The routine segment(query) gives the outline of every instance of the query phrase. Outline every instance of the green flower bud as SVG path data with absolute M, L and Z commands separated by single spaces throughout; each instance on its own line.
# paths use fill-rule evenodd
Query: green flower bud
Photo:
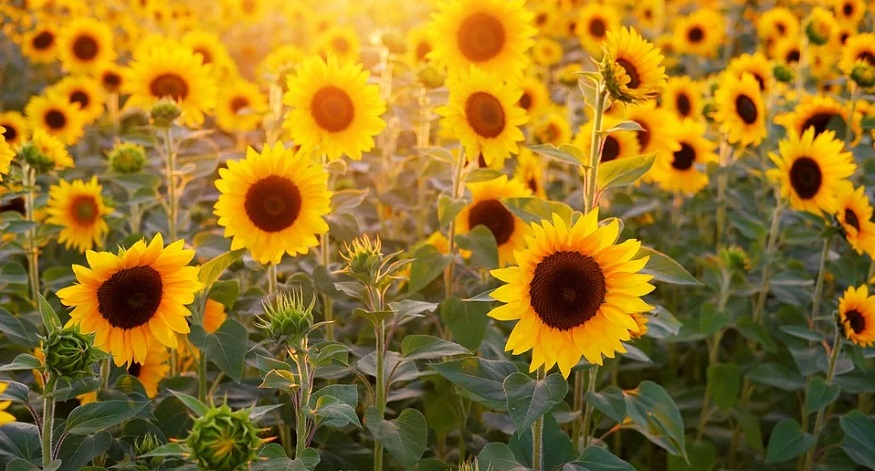
M 406 49 L 406 42 L 404 37 L 396 32 L 390 32 L 386 32 L 382 35 L 381 40 L 383 46 L 387 48 L 390 53 L 397 54 L 403 54 Z
M 875 66 L 864 60 L 857 60 L 850 74 L 851 79 L 859 86 L 862 88 L 870 88 L 875 86 Z
M 793 73 L 790 68 L 783 64 L 777 64 L 773 69 L 773 74 L 776 80 L 785 83 L 789 83 L 793 81 Z
M 444 72 L 440 69 L 431 65 L 425 65 L 418 71 L 417 75 L 418 79 L 422 85 L 429 89 L 435 89 L 443 86 L 446 78 Z
M 94 334 L 80 334 L 78 327 L 72 327 L 49 333 L 48 337 L 42 341 L 42 347 L 45 357 L 45 366 L 52 375 L 74 379 L 94 374 L 91 368 L 93 363 L 104 358 L 105 354 L 93 346 Z
M 250 410 L 245 409 L 234 412 L 226 403 L 220 406 L 211 408 L 202 416 L 195 419 L 190 434 L 184 441 L 190 450 L 190 458 L 196 462 L 199 469 L 205 471 L 231 471 L 247 469 L 249 464 L 258 458 L 257 451 L 264 442 L 258 435 L 261 430 L 255 426 L 249 418 Z
M 181 114 L 181 110 L 178 105 L 174 100 L 167 98 L 162 98 L 154 104 L 150 112 L 152 120 L 154 126 L 164 128 L 170 127 L 173 123 Z
M 744 272 L 750 269 L 750 260 L 744 249 L 738 246 L 732 246 L 721 249 L 719 255 L 722 265 L 732 272 Z
M 308 306 L 304 305 L 302 292 L 295 291 L 291 293 L 281 293 L 272 304 L 268 302 L 263 303 L 265 312 L 263 317 L 259 317 L 258 327 L 264 330 L 267 336 L 272 339 L 278 344 L 285 343 L 295 346 L 301 344 L 300 340 L 305 338 L 313 324 L 312 310 L 315 304 L 315 296 Z
M 382 252 L 381 240 L 378 238 L 373 243 L 367 235 L 354 239 L 352 245 L 346 244 L 343 252 L 340 256 L 348 263 L 343 271 L 352 277 L 369 284 L 376 284 L 381 277 L 380 270 L 384 260 Z
M 52 170 L 55 166 L 55 161 L 41 151 L 39 148 L 31 143 L 27 143 L 18 152 L 17 158 L 25 162 L 35 169 L 39 173 L 45 173 Z
M 142 146 L 131 143 L 121 143 L 114 146 L 108 155 L 110 167 L 113 171 L 122 174 L 132 174 L 140 172 L 145 166 L 147 162 L 146 153 Z
M 141 438 L 134 439 L 134 452 L 136 457 L 136 462 L 138 469 L 153 470 L 160 469 L 161 465 L 164 460 L 162 457 L 140 458 L 142 456 L 162 446 L 162 444 L 159 438 L 151 433 L 146 433 L 146 435 Z

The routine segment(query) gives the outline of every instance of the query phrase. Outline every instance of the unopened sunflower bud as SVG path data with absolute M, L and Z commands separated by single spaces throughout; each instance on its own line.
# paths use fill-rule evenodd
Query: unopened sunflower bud
M 164 128 L 170 127 L 173 123 L 181 114 L 181 110 L 176 102 L 169 98 L 162 98 L 155 103 L 150 111 L 152 122 L 155 127 Z
M 835 18 L 830 11 L 820 7 L 816 7 L 805 21 L 804 25 L 805 33 L 810 43 L 814 45 L 821 46 L 827 44 L 838 26 Z
M 136 463 L 139 469 L 158 470 L 164 460 L 162 457 L 141 458 L 140 457 L 160 447 L 162 444 L 158 437 L 150 433 L 146 433 L 146 435 L 134 441 L 134 450 L 136 458 Z
M 721 250 L 719 254 L 722 265 L 729 270 L 733 272 L 744 272 L 750 269 L 750 260 L 744 249 L 738 246 L 730 246 Z
M 196 462 L 199 470 L 206 471 L 233 471 L 247 469 L 249 464 L 258 458 L 257 450 L 262 446 L 263 441 L 258 435 L 261 430 L 254 425 L 249 417 L 250 410 L 245 409 L 234 412 L 226 403 L 216 407 L 212 407 L 202 416 L 195 419 L 190 434 L 184 441 L 190 451 L 190 458 Z
M 444 73 L 437 67 L 430 65 L 426 65 L 418 71 L 417 76 L 422 85 L 429 89 L 435 89 L 443 86 L 446 78 Z
M 859 86 L 862 88 L 870 88 L 875 87 L 875 66 L 865 60 L 857 60 L 850 74 L 851 79 Z
M 557 79 L 559 83 L 567 87 L 577 87 L 581 75 L 577 74 L 583 70 L 581 65 L 577 63 L 569 63 L 557 71 Z
M 773 69 L 773 75 L 777 81 L 785 83 L 789 83 L 793 81 L 793 73 L 790 68 L 783 64 L 777 64 Z
M 263 302 L 264 315 L 259 317 L 258 327 L 265 331 L 266 336 L 278 344 L 287 343 L 293 346 L 301 344 L 300 340 L 307 335 L 313 324 L 312 310 L 315 304 L 315 297 L 308 306 L 303 303 L 303 295 L 299 290 L 291 293 L 281 293 L 273 303 Z
M 48 337 L 43 341 L 41 347 L 45 357 L 45 367 L 54 376 L 74 379 L 94 374 L 90 366 L 106 356 L 93 346 L 94 334 L 80 334 L 78 327 L 72 327 L 49 333 Z
M 17 157 L 19 161 L 23 161 L 35 169 L 39 173 L 44 173 L 52 170 L 55 166 L 55 162 L 48 156 L 44 153 L 36 146 L 31 143 L 26 143 L 19 151 Z
M 391 31 L 389 32 L 385 32 L 381 37 L 381 41 L 384 47 L 386 47 L 391 54 L 403 54 L 406 50 L 406 42 L 404 37 L 396 32 Z
M 373 243 L 366 234 L 353 241 L 352 245 L 346 245 L 341 257 L 348 263 L 343 271 L 350 276 L 368 284 L 376 284 L 380 275 L 380 269 L 383 263 L 382 244 L 378 237 Z
M 122 174 L 132 174 L 140 172 L 145 166 L 147 161 L 145 150 L 142 146 L 131 143 L 120 143 L 115 145 L 108 155 L 110 167 L 113 171 Z

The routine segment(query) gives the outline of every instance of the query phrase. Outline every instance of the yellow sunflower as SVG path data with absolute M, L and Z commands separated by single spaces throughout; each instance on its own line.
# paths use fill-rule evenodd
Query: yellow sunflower
M 703 104 L 703 94 L 702 85 L 698 82 L 686 75 L 671 76 L 667 81 L 661 99 L 661 106 L 673 112 L 680 118 L 698 119 L 702 116 Z
M 521 94 L 521 89 L 505 83 L 499 77 L 472 67 L 467 73 L 459 73 L 448 82 L 450 103 L 437 109 L 437 113 L 444 117 L 442 125 L 447 132 L 458 137 L 466 151 L 469 162 L 482 155 L 487 166 L 518 151 L 517 143 L 525 138 L 519 127 L 527 122 L 528 118 L 524 110 L 517 105 Z
M 232 238 L 231 249 L 249 248 L 253 258 L 261 263 L 279 263 L 284 253 L 291 255 L 306 254 L 310 248 L 318 245 L 317 235 L 324 234 L 329 228 L 323 217 L 330 212 L 330 201 L 331 193 L 327 188 L 328 175 L 321 165 L 312 163 L 308 156 L 283 147 L 281 142 L 272 147 L 266 145 L 260 154 L 252 148 L 248 149 L 246 158 L 240 161 L 229 161 L 227 169 L 220 169 L 220 179 L 215 182 L 220 194 L 215 206 L 215 214 L 219 217 L 218 224 L 225 227 L 224 236 Z
M 767 132 L 765 114 L 765 107 L 758 83 L 753 75 L 745 73 L 741 78 L 730 75 L 725 75 L 714 95 L 716 110 L 713 116 L 720 126 L 720 132 L 724 134 L 730 143 L 737 143 L 743 147 L 750 145 L 758 145 L 765 137 Z
M 849 287 L 839 300 L 838 321 L 846 338 L 859 346 L 866 347 L 875 343 L 875 296 L 869 296 L 867 285 L 863 285 L 858 288 Z
M 626 352 L 621 341 L 629 340 L 640 328 L 631 314 L 654 309 L 640 298 L 655 289 L 650 283 L 652 276 L 638 273 L 645 265 L 648 258 L 635 258 L 641 245 L 636 239 L 615 244 L 620 229 L 617 219 L 599 228 L 597 207 L 570 226 L 555 214 L 552 223 L 546 220 L 532 226 L 530 235 L 526 236 L 526 248 L 515 253 L 517 265 L 490 271 L 494 277 L 506 283 L 492 292 L 492 297 L 504 304 L 488 312 L 490 317 L 503 321 L 518 320 L 509 337 L 505 348 L 517 355 L 532 349 L 531 372 L 543 366 L 548 370 L 558 363 L 562 375 L 567 377 L 583 355 L 592 364 L 603 364 L 602 355 L 613 358 L 616 352 Z
M 153 337 L 166 347 L 177 348 L 176 333 L 188 333 L 190 329 L 186 320 L 190 313 L 186 306 L 194 301 L 195 294 L 202 286 L 197 280 L 198 269 L 187 265 L 195 255 L 194 250 L 184 249 L 184 240 L 178 240 L 165 247 L 162 235 L 158 232 L 150 243 L 140 240 L 126 250 L 121 248 L 117 255 L 110 252 L 85 252 L 90 267 L 73 265 L 78 283 L 60 290 L 56 293 L 64 305 L 73 307 L 69 324 L 78 325 L 83 333 L 96 332 L 95 345 L 111 353 L 117 367 L 134 362 L 145 363 L 149 349 L 149 337 Z
M 5 411 L 11 405 L 11 401 L 0 401 L 0 425 L 12 422 L 16 420 L 15 416 Z M 4 382 L 0 382 L 0 393 L 4 393 L 8 386 L 8 383 Z
M 634 121 L 644 130 L 634 132 L 639 144 L 641 154 L 648 154 L 653 153 L 662 154 L 662 158 L 670 158 L 673 152 L 680 150 L 680 145 L 675 136 L 676 129 L 680 124 L 678 118 L 667 109 L 655 107 L 655 103 L 651 101 L 639 105 L 627 107 L 625 119 Z
M 127 374 L 137 378 L 143 386 L 149 398 L 154 398 L 158 392 L 158 385 L 162 379 L 166 376 L 170 369 L 169 359 L 170 355 L 168 348 L 160 343 L 155 338 L 150 336 L 145 340 L 148 344 L 145 358 L 143 362 L 133 361 L 127 365 Z
M 90 18 L 80 17 L 68 21 L 61 31 L 58 40 L 59 55 L 64 68 L 73 73 L 89 73 L 100 64 L 114 60 L 116 55 L 112 42 L 113 38 L 111 29 L 108 24 Z
M 267 111 L 267 99 L 260 90 L 258 86 L 241 78 L 229 81 L 229 85 L 219 98 L 215 113 L 216 121 L 219 127 L 227 131 L 252 131 L 258 127 Z
M 831 43 L 835 43 L 837 39 L 836 35 L 838 32 L 838 24 L 832 12 L 821 7 L 815 7 L 808 16 L 804 23 L 804 29 L 809 42 L 814 45 L 821 46 Z
M 168 41 L 158 41 L 150 48 L 139 47 L 134 54 L 133 59 L 125 71 L 123 90 L 131 94 L 125 106 L 138 107 L 148 110 L 158 100 L 164 97 L 169 97 L 178 102 L 182 112 L 181 118 L 187 126 L 199 126 L 203 121 L 205 112 L 210 111 L 215 105 L 217 88 L 209 66 L 203 65 L 201 56 L 189 49 Z
M 227 319 L 227 314 L 225 311 L 225 306 L 221 303 L 212 299 L 207 299 L 204 307 L 203 324 L 204 330 L 209 333 L 215 333 Z
M 386 127 L 386 123 L 380 116 L 386 109 L 385 101 L 380 97 L 378 86 L 367 83 L 369 73 L 362 70 L 362 65 L 349 63 L 341 65 L 332 56 L 326 61 L 318 57 L 313 57 L 302 64 L 295 75 L 288 78 L 288 91 L 284 97 L 284 103 L 293 107 L 286 115 L 284 124 L 295 143 L 307 154 L 324 155 L 332 161 L 346 155 L 355 160 L 361 160 L 363 151 L 368 151 L 375 146 L 374 137 Z
M 31 129 L 42 129 L 62 142 L 67 145 L 74 145 L 84 134 L 84 114 L 77 105 L 70 102 L 69 98 L 58 93 L 51 92 L 45 94 L 32 96 L 25 109 Z
M 789 67 L 790 66 L 794 67 L 798 65 L 801 55 L 800 41 L 795 37 L 790 37 L 776 40 L 768 50 L 770 57 L 776 61 Z
M 98 70 L 95 76 L 98 78 L 105 92 L 117 94 L 121 92 L 124 78 L 123 69 L 114 63 L 104 63 Z
M 53 22 L 43 21 L 37 24 L 34 29 L 25 34 L 21 46 L 21 52 L 30 61 L 36 63 L 50 63 L 55 61 L 58 56 L 58 28 Z
M 2 182 L 2 176 L 9 173 L 9 167 L 12 160 L 15 156 L 15 153 L 9 143 L 7 143 L 4 134 L 6 129 L 0 126 L 0 182 Z
M 684 119 L 676 131 L 676 139 L 681 147 L 673 152 L 658 154 L 650 173 L 651 178 L 665 191 L 691 196 L 707 186 L 709 178 L 704 165 L 710 162 L 718 162 L 718 156 L 713 152 L 717 145 L 705 137 L 707 128 L 705 123 L 696 120 Z
M 562 60 L 564 52 L 561 42 L 548 37 L 541 36 L 536 39 L 536 41 L 532 48 L 531 54 L 533 61 L 537 64 L 548 67 L 559 64 Z
M 524 222 L 513 214 L 502 204 L 501 199 L 527 197 L 532 195 L 531 191 L 522 183 L 517 180 L 509 180 L 505 174 L 498 178 L 488 181 L 467 184 L 472 196 L 472 202 L 459 213 L 456 219 L 456 227 L 459 234 L 466 234 L 479 225 L 485 226 L 494 236 L 497 244 L 500 266 L 505 266 L 514 261 L 514 251 L 522 248 L 525 244 L 524 237 L 528 228 Z
M 591 56 L 597 59 L 601 58 L 603 51 L 600 43 L 608 41 L 608 32 L 616 32 L 621 26 L 621 19 L 619 14 L 611 4 L 591 3 L 580 8 L 574 28 L 577 35 L 584 50 Z
M 3 136 L 7 144 L 14 147 L 18 146 L 27 140 L 29 136 L 29 128 L 27 120 L 20 112 L 14 111 L 0 112 L 0 127 L 4 128 Z
M 601 151 L 600 162 L 606 162 L 621 158 L 625 158 L 640 155 L 641 151 L 639 141 L 635 131 L 615 131 L 605 136 Z M 573 140 L 573 144 L 585 153 L 587 163 L 589 159 L 588 155 L 591 148 L 592 131 L 593 121 L 590 121 L 580 126 L 578 133 Z M 622 120 L 608 116 L 605 116 L 602 123 L 602 130 L 609 129 L 617 124 Z
M 86 76 L 68 76 L 63 79 L 52 86 L 52 90 L 56 91 L 63 96 L 67 97 L 69 101 L 79 107 L 83 120 L 87 124 L 92 123 L 100 117 L 104 112 L 104 106 L 105 100 L 104 91 L 97 80 Z
M 820 94 L 805 96 L 792 112 L 782 113 L 774 118 L 775 123 L 780 124 L 790 132 L 800 135 L 808 129 L 813 129 L 816 137 L 828 130 L 842 133 L 848 124 L 849 109 L 845 105 L 829 95 Z M 857 144 L 862 135 L 861 121 L 862 117 L 860 113 L 855 111 L 850 120 L 852 135 L 852 146 Z
M 27 153 L 29 148 L 36 151 L 40 154 L 40 164 L 49 170 L 69 168 L 74 166 L 74 162 L 63 143 L 55 137 L 49 134 L 42 128 L 38 128 L 34 130 L 29 139 L 23 146 L 22 152 Z
M 865 0 L 833 0 L 833 9 L 841 22 L 851 25 L 857 25 L 866 14 L 867 9 Z
M 870 257 L 875 258 L 875 222 L 871 222 L 873 209 L 863 187 L 855 189 L 850 186 L 845 186 L 837 192 L 838 210 L 835 215 L 841 227 L 845 238 L 853 249 L 859 254 L 866 252 Z
M 539 116 L 551 105 L 549 91 L 544 81 L 536 76 L 530 74 L 525 76 L 520 84 L 522 92 L 517 104 L 532 118 Z
M 725 44 L 725 29 L 723 16 L 717 11 L 706 8 L 701 8 L 678 20 L 673 28 L 674 33 L 673 37 L 675 50 L 682 53 L 710 58 L 715 57 L 721 45 Z
M 800 136 L 791 131 L 788 138 L 779 142 L 779 154 L 772 153 L 768 154 L 778 168 L 768 170 L 767 175 L 775 181 L 779 181 L 781 185 L 781 196 L 790 200 L 791 206 L 795 209 L 809 212 L 816 215 L 826 214 L 835 214 L 838 208 L 837 194 L 846 186 L 850 184 L 846 179 L 854 173 L 856 166 L 851 153 L 843 151 L 844 143 L 836 139 L 833 131 L 828 131 L 818 134 L 812 129 L 808 129 Z
M 607 31 L 607 42 L 602 44 L 604 54 L 600 68 L 605 81 L 606 86 L 614 100 L 629 103 L 642 102 L 659 96 L 666 84 L 665 68 L 661 64 L 663 57 L 658 49 L 651 43 L 647 41 L 634 29 L 624 27 L 617 31 Z
M 545 179 L 546 163 L 541 159 L 540 155 L 533 152 L 528 147 L 521 147 L 517 159 L 517 163 L 514 173 L 514 179 L 521 182 L 536 196 L 542 198 L 546 198 Z
M 756 80 L 760 91 L 764 94 L 768 93 L 772 85 L 773 75 L 772 66 L 766 56 L 759 52 L 754 54 L 749 54 L 745 53 L 731 59 L 726 70 L 728 75 L 740 78 L 745 74 L 751 74 Z
M 315 52 L 323 58 L 332 57 L 342 64 L 349 63 L 355 63 L 359 61 L 361 45 L 357 35 L 354 29 L 348 26 L 335 25 L 320 33 L 315 40 Z
M 643 0 L 634 2 L 633 11 L 638 26 L 642 29 L 658 32 L 662 31 L 664 27 L 666 15 L 665 0 Z
M 102 245 L 103 238 L 108 231 L 108 227 L 104 217 L 112 212 L 104 203 L 102 195 L 102 186 L 98 184 L 97 177 L 92 177 L 91 181 L 74 180 L 71 184 L 62 179 L 58 184 L 50 186 L 47 210 L 48 216 L 47 223 L 63 226 L 57 242 L 64 244 L 67 249 L 72 247 L 81 252 L 93 249 L 95 245 Z
M 841 70 L 847 74 L 851 72 L 856 62 L 860 60 L 864 61 L 875 68 L 875 33 L 863 33 L 850 36 L 842 49 L 841 60 L 839 65 Z
M 783 7 L 775 7 L 764 11 L 757 21 L 756 25 L 759 38 L 766 43 L 767 48 L 774 42 L 786 38 L 793 38 L 798 40 L 800 32 L 800 27 L 799 20 L 793 12 Z
M 436 42 L 428 57 L 449 69 L 451 73 L 464 72 L 472 65 L 504 78 L 521 76 L 529 60 L 525 52 L 534 44 L 533 38 L 537 31 L 533 25 L 533 14 L 526 9 L 525 0 L 483 0 L 474 2 L 467 0 L 445 0 L 438 5 L 438 12 L 433 15 L 430 27 Z
M 537 143 L 542 144 L 552 144 L 557 147 L 568 142 L 571 138 L 572 133 L 567 119 L 564 114 L 556 112 L 551 112 L 538 119 L 536 119 L 532 125 L 532 132 Z
M 427 62 L 427 55 L 433 50 L 435 41 L 431 35 L 431 31 L 424 27 L 412 28 L 408 33 L 406 38 L 407 48 L 407 55 L 409 63 L 412 67 L 417 67 L 421 66 Z
M 216 78 L 220 80 L 226 76 L 236 74 L 237 70 L 236 63 L 229 53 L 219 37 L 214 33 L 202 30 L 192 30 L 183 35 L 180 41 L 183 45 L 189 48 L 194 52 L 201 55 L 203 65 L 210 65 Z
M 289 74 L 293 73 L 306 56 L 302 50 L 296 46 L 291 44 L 284 44 L 273 50 L 263 58 L 256 68 L 256 77 L 261 80 L 265 80 L 270 82 L 279 81 L 279 77 L 284 77 Z

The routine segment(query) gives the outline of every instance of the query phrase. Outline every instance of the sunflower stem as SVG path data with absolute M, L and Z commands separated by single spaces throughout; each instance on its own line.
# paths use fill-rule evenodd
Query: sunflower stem
M 822 407 L 817 411 L 813 431 L 814 444 L 808 451 L 805 456 L 803 471 L 811 471 L 814 462 L 814 458 L 817 447 L 817 442 L 820 434 L 825 423 L 825 411 L 826 407 Z M 827 384 L 832 384 L 835 373 L 835 368 L 842 345 L 841 332 L 840 328 L 836 324 L 832 349 L 830 353 L 828 366 L 825 379 Z M 803 404 L 802 414 L 807 416 L 807 411 L 804 409 L 810 389 L 806 389 L 806 400 Z
M 729 297 L 729 289 L 732 275 L 728 272 L 726 268 L 721 269 L 721 282 L 719 287 L 717 313 L 724 313 Z M 710 392 L 706 385 L 706 390 L 703 399 L 696 435 L 696 441 L 700 441 L 704 434 L 704 430 L 711 412 L 710 409 Z M 725 330 L 722 328 L 715 333 L 713 338 L 708 341 L 709 349 L 708 366 L 717 364 L 719 357 L 719 349 Z
M 277 286 L 278 282 L 277 277 L 277 263 L 272 262 L 267 266 L 268 290 L 268 295 L 272 297 L 277 294 Z
M 38 263 L 39 250 L 37 242 L 37 224 L 35 220 L 35 202 L 36 170 L 27 163 L 22 163 L 22 182 L 25 189 L 25 214 L 26 220 L 32 224 L 26 234 L 26 239 L 28 271 L 31 299 L 36 307 L 38 305 L 38 296 L 40 292 L 40 281 Z
M 176 151 L 175 153 L 172 137 L 172 126 L 169 126 L 164 129 L 165 159 L 165 169 L 168 191 L 168 206 L 169 210 L 168 219 L 168 229 L 171 242 L 175 242 L 178 238 L 177 229 L 177 224 L 179 205 L 179 199 L 177 193 L 176 168 Z
M 778 196 L 775 208 L 773 213 L 769 232 L 767 238 L 764 254 L 764 263 L 759 292 L 756 305 L 753 314 L 753 319 L 756 324 L 760 322 L 765 305 L 769 290 L 771 265 L 771 259 L 776 248 L 777 240 L 780 230 L 780 220 L 783 209 L 783 200 Z
M 852 132 L 854 119 L 854 112 L 855 114 L 858 98 L 858 89 L 856 85 L 853 81 L 849 81 L 849 87 L 851 91 L 851 94 L 849 111 L 845 133 L 844 140 L 846 148 L 851 149 Z
M 54 393 L 56 378 L 49 372 L 43 394 L 43 424 L 41 437 L 43 469 L 49 469 L 52 460 L 53 432 L 54 421 L 55 399 Z
M 327 322 L 325 333 L 327 341 L 334 341 L 335 337 L 335 331 L 333 305 L 333 300 L 328 294 L 324 293 L 321 296 L 322 300 L 324 321 Z M 320 262 L 330 277 L 330 235 L 327 230 L 320 238 Z M 328 158 L 326 154 L 322 155 L 323 168 L 328 168 Z M 333 179 L 329 177 L 328 186 L 328 191 L 333 191 Z
M 590 168 L 585 172 L 586 180 L 584 187 L 585 191 L 584 198 L 584 214 L 589 213 L 596 205 L 596 190 L 598 170 L 604 138 L 602 131 L 602 123 L 605 104 L 608 92 L 600 78 L 597 85 L 597 90 L 596 101 L 594 111 L 594 119 L 591 138 L 590 153 Z
M 296 436 L 295 457 L 300 459 L 307 445 L 307 441 L 309 436 L 307 416 L 309 412 L 310 390 L 311 390 L 310 383 L 309 364 L 306 349 L 306 339 L 303 339 L 304 345 L 295 355 L 295 360 L 299 371 L 300 395 L 299 407 L 296 411 Z
M 724 234 L 726 223 L 726 191 L 728 184 L 728 167 L 732 149 L 728 142 L 723 137 L 720 141 L 719 158 L 719 168 L 720 172 L 717 181 L 717 202 L 718 204 L 716 218 L 716 247 L 718 252 L 723 247 L 724 241 Z
M 580 452 L 592 443 L 592 433 L 594 430 L 590 430 L 592 415 L 594 408 L 590 402 L 586 401 L 583 417 L 583 446 Z M 586 387 L 586 392 L 594 392 L 598 377 L 599 365 L 592 365 L 588 372 L 588 379 Z
M 418 101 L 420 113 L 417 134 L 417 148 L 422 149 L 427 148 L 430 140 L 430 120 L 431 112 L 430 99 L 428 95 L 428 91 L 425 86 L 420 86 L 418 97 Z M 416 232 L 417 240 L 421 240 L 425 234 L 425 227 L 430 207 L 427 203 L 427 179 L 423 178 L 417 178 L 417 201 L 418 215 L 416 223 Z M 423 154 L 420 154 L 420 160 L 421 170 L 423 174 L 430 159 Z
M 574 375 L 573 404 L 572 403 L 573 410 L 579 418 L 572 422 L 572 430 L 571 434 L 572 442 L 576 448 L 581 449 L 580 444 L 582 419 L 584 387 L 584 374 L 583 370 L 575 370 Z
M 452 197 L 454 201 L 462 198 L 462 190 L 464 187 L 466 157 L 464 149 L 460 149 L 457 161 L 456 159 L 452 180 Z M 455 258 L 446 268 L 444 272 L 445 299 L 450 298 L 453 294 L 453 284 L 455 265 Z M 455 217 L 449 222 L 448 235 L 449 254 L 455 254 L 455 230 L 456 232 Z
M 542 414 L 535 421 L 532 426 L 532 462 L 534 471 L 541 471 L 543 468 L 543 459 L 542 455 L 543 443 L 543 437 L 544 419 Z M 537 381 L 539 382 L 544 380 L 546 376 L 545 368 L 542 366 L 537 369 Z
M 813 327 L 816 318 L 818 314 L 822 295 L 825 272 L 825 266 L 827 261 L 832 240 L 832 236 L 827 236 L 824 241 L 819 264 L 818 273 L 812 298 L 812 308 L 809 320 L 809 327 Z
M 385 325 L 384 321 L 375 324 L 376 352 L 375 350 L 376 364 L 375 399 L 375 406 L 381 417 L 384 417 L 386 405 L 386 389 L 385 360 L 386 340 Z M 374 467 L 375 471 L 382 471 L 383 465 L 383 444 L 376 439 L 374 453 Z

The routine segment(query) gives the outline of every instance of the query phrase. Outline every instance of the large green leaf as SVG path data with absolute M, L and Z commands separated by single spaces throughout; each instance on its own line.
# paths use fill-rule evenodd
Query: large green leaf
M 716 406 L 723 410 L 728 410 L 735 404 L 739 396 L 741 389 L 741 371 L 738 365 L 731 363 L 716 363 L 707 366 L 707 391 Z
M 839 396 L 841 392 L 841 387 L 836 384 L 828 384 L 823 377 L 817 376 L 812 379 L 809 384 L 809 390 L 806 399 L 805 407 L 808 414 L 815 412 L 833 403 Z
M 503 384 L 506 377 L 518 371 L 517 367 L 509 361 L 493 360 L 472 357 L 463 359 L 449 361 L 431 365 L 439 374 L 465 391 L 469 392 L 472 398 L 485 405 L 497 410 L 506 410 L 506 395 Z
M 540 223 L 544 220 L 551 221 L 554 214 L 558 215 L 563 221 L 569 222 L 574 211 L 571 207 L 564 203 L 556 201 L 550 201 L 534 197 L 523 197 L 519 198 L 508 198 L 501 201 L 505 207 L 515 215 L 528 224 L 535 223 Z
M 587 392 L 584 399 L 593 406 L 597 410 L 611 419 L 615 422 L 622 423 L 626 416 L 626 401 L 624 392 L 615 386 L 610 386 L 599 392 Z
M 241 323 L 233 319 L 227 319 L 214 334 L 207 333 L 201 326 L 193 325 L 189 337 L 192 343 L 207 354 L 208 359 L 214 363 L 227 375 L 235 381 L 239 382 L 242 377 L 246 353 L 248 349 L 248 331 Z
M 54 309 L 42 295 L 38 293 L 38 304 L 40 313 L 47 333 L 54 331 L 61 330 L 62 328 L 62 324 L 57 314 Z
M 66 433 L 83 435 L 96 433 L 118 424 L 134 416 L 150 403 L 118 400 L 110 400 L 85 404 L 77 407 L 70 412 L 65 427 Z
M 628 415 L 637 426 L 636 429 L 651 441 L 675 455 L 686 456 L 684 425 L 679 409 L 673 398 L 658 384 L 649 381 L 642 381 L 637 389 L 626 392 L 626 406 Z
M 635 468 L 609 451 L 600 447 L 590 446 L 585 448 L 579 458 L 563 467 L 563 471 L 635 471 Z
M 461 234 L 456 236 L 456 242 L 460 249 L 469 251 L 472 265 L 481 268 L 490 269 L 498 267 L 498 252 L 496 240 L 490 229 L 482 225 L 478 225 L 466 234 Z
M 598 167 L 597 182 L 597 187 L 600 192 L 611 188 L 627 186 L 632 184 L 639 180 L 653 165 L 655 158 L 655 153 L 646 155 L 615 159 L 607 162 L 600 163 Z
M 42 368 L 42 364 L 40 360 L 31 354 L 23 353 L 17 356 L 12 362 L 2 366 L 0 366 L 0 372 L 6 371 L 29 370 Z
M 454 338 L 461 346 L 470 350 L 474 350 L 478 348 L 484 337 L 489 321 L 487 314 L 490 308 L 489 304 L 480 302 L 465 302 L 454 296 L 445 299 L 440 303 L 439 310 L 441 318 L 448 327 Z
M 672 284 L 692 286 L 701 286 L 701 283 L 695 278 L 675 260 L 663 253 L 649 247 L 642 246 L 636 256 L 637 259 L 647 255 L 649 258 L 645 267 L 641 272 L 652 275 L 656 281 Z
M 414 255 L 414 259 L 410 266 L 410 272 L 408 284 L 408 293 L 415 293 L 421 290 L 435 279 L 442 274 L 447 265 L 452 262 L 454 257 L 451 255 L 445 255 L 440 252 L 432 245 L 426 244 L 415 251 Z
M 5 464 L 15 459 L 21 459 L 33 463 L 40 463 L 41 453 L 41 447 L 39 430 L 36 425 L 22 422 L 12 422 L 0 426 L 0 465 Z
M 192 396 L 173 390 L 168 391 L 175 396 L 192 412 L 193 412 L 195 417 L 199 417 L 205 415 L 209 410 L 208 406 L 196 398 Z
M 804 432 L 799 424 L 793 419 L 787 418 L 780 421 L 774 428 L 771 434 L 766 452 L 766 463 L 775 463 L 789 460 L 798 456 L 810 449 L 815 443 L 815 438 L 810 434 Z
M 875 469 L 875 425 L 872 420 L 858 410 L 853 410 L 840 418 L 840 425 L 845 434 L 841 444 L 842 448 L 854 462 L 870 469 Z
M 112 437 L 108 432 L 102 431 L 92 435 L 82 436 L 71 436 L 66 438 L 59 449 L 58 456 L 63 462 L 58 471 L 79 471 L 93 459 L 97 456 L 106 452 L 112 443 Z
M 477 456 L 478 465 L 480 470 L 505 471 L 525 471 L 529 469 L 526 466 L 520 463 L 514 455 L 512 450 L 506 445 L 502 443 L 488 443 Z
M 746 375 L 750 381 L 760 384 L 775 387 L 784 391 L 789 392 L 797 391 L 804 388 L 804 379 L 797 373 L 788 369 L 782 365 L 771 363 L 767 363 L 759 365 L 748 371 Z
M 531 427 L 536 420 L 544 415 L 563 400 L 568 390 L 568 384 L 560 374 L 552 374 L 541 380 L 536 380 L 521 372 L 515 372 L 508 376 L 503 383 L 504 390 L 507 396 L 507 409 L 518 431 L 523 431 Z
M 36 327 L 32 323 L 25 319 L 16 316 L 0 306 L 0 332 L 4 333 L 7 338 L 15 344 L 27 347 L 33 347 L 39 344 Z
M 405 470 L 410 470 L 414 468 L 427 448 L 427 426 L 425 418 L 422 413 L 414 409 L 405 409 L 395 420 L 385 420 L 374 406 L 370 406 L 365 414 L 366 427 L 394 458 L 400 462 Z
M 198 273 L 198 279 L 202 284 L 202 290 L 207 293 L 210 288 L 219 278 L 225 270 L 241 257 L 245 253 L 246 249 L 238 249 L 232 251 L 226 252 L 207 262 L 202 265 Z
M 403 360 L 428 360 L 437 359 L 449 356 L 460 355 L 471 355 L 469 350 L 456 343 L 428 335 L 407 335 L 402 341 L 401 349 Z
M 325 395 L 317 398 L 312 408 L 319 424 L 330 427 L 343 427 L 349 424 L 352 424 L 360 428 L 361 426 L 354 407 L 338 398 L 329 395 Z
M 558 161 L 576 166 L 587 166 L 589 163 L 580 149 L 570 145 L 563 145 L 557 148 L 551 144 L 543 144 L 539 145 L 529 146 L 530 149 L 535 152 L 549 157 Z

